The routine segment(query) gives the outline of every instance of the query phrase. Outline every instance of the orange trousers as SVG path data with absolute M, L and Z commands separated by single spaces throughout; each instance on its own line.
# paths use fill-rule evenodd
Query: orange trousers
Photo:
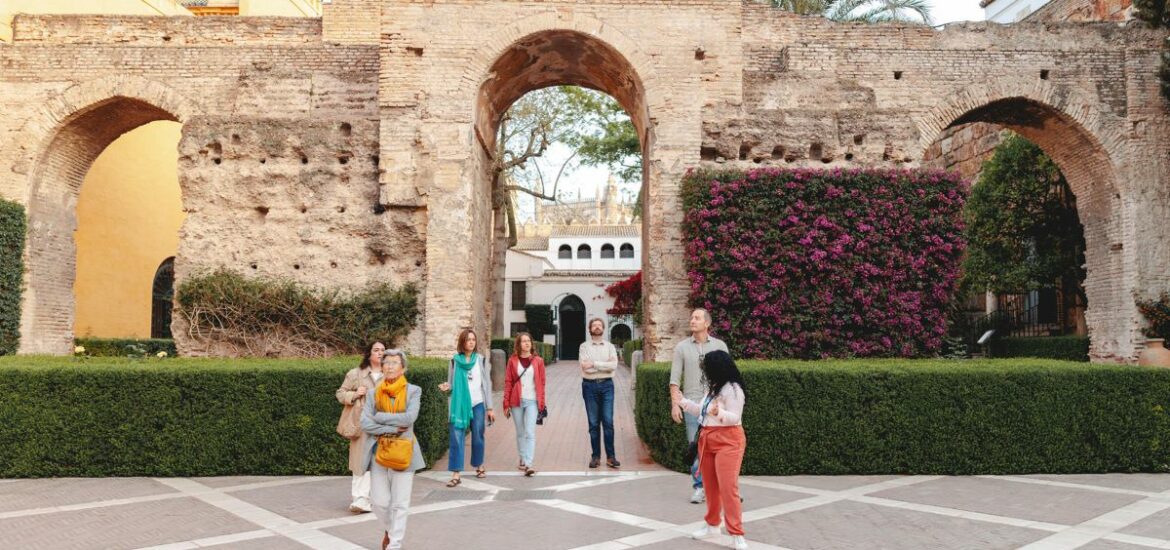
M 706 495 L 707 511 L 705 518 L 708 525 L 714 526 L 719 524 L 721 512 L 724 517 L 728 534 L 743 535 L 742 508 L 738 483 L 738 478 L 746 447 L 746 437 L 742 426 L 724 426 L 722 427 L 703 427 L 699 438 L 699 466 Z

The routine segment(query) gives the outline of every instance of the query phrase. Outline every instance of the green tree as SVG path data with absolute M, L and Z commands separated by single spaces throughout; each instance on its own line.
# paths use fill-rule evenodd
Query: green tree
M 1075 199 L 1067 182 L 1054 162 L 1030 141 L 1013 134 L 997 147 L 993 157 L 984 164 L 980 177 L 972 192 L 964 213 L 968 243 L 967 257 L 964 262 L 964 284 L 976 291 L 986 289 L 996 293 L 1019 293 L 1059 284 L 1067 296 L 1077 297 L 1077 303 L 1071 307 L 1079 307 L 1087 303 L 1083 288 L 1085 243 L 1083 229 L 1077 215 Z
M 892 21 L 922 23 L 928 25 L 932 23 L 929 3 L 925 0 L 767 0 L 770 4 L 778 8 L 800 14 L 809 15 L 819 14 L 836 21 L 885 22 Z

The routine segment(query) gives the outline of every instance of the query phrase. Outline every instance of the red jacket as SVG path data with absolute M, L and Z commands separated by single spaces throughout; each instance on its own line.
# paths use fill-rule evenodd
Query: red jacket
M 519 359 L 517 355 L 512 355 L 507 362 L 504 389 L 503 407 L 520 407 L 522 393 L 519 378 L 519 370 L 523 368 L 519 366 Z M 539 355 L 533 355 L 530 368 L 534 371 L 534 379 L 538 408 L 542 409 L 546 408 L 545 389 L 546 374 L 544 360 Z

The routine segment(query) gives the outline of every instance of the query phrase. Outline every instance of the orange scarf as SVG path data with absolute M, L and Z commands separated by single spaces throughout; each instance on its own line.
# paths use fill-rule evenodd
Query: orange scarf
M 400 413 L 405 412 L 406 408 L 407 394 L 407 381 L 404 375 L 393 381 L 383 378 L 381 382 L 375 390 L 375 403 L 377 412 Z

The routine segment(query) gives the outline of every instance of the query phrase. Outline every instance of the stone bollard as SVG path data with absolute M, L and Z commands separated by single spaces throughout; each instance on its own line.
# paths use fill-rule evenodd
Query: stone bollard
M 495 391 L 502 391 L 505 381 L 507 358 L 506 353 L 502 350 L 492 348 L 490 357 L 492 386 Z
M 631 355 L 630 367 L 631 383 L 631 387 L 636 387 L 636 374 L 638 365 L 642 362 L 643 354 L 643 350 L 634 350 Z

